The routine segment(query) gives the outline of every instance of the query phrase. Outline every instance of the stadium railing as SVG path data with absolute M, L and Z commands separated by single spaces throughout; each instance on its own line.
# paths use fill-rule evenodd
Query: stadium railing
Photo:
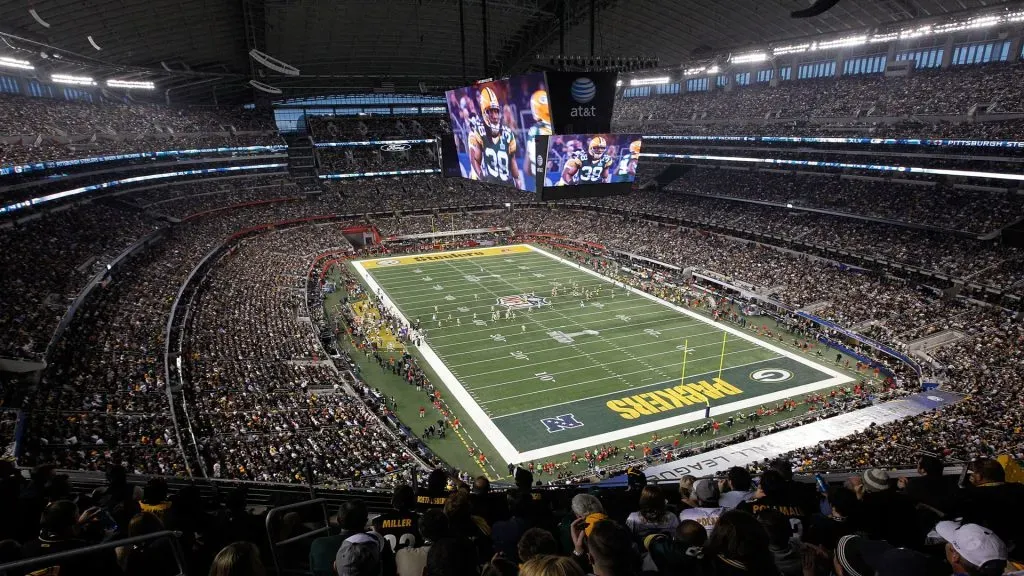
M 265 524 L 267 539 L 276 573 L 279 576 L 286 574 L 308 574 L 308 570 L 286 567 L 282 570 L 281 561 L 277 552 L 280 547 L 302 543 L 308 545 L 312 538 L 330 535 L 330 521 L 327 507 L 329 502 L 321 497 L 310 500 L 273 508 L 267 514 Z M 274 520 L 286 512 L 310 509 L 319 509 L 323 522 L 323 526 L 315 527 L 295 536 L 278 541 L 274 541 Z
M 184 557 L 179 540 L 182 534 L 181 532 L 164 530 L 150 534 L 126 538 L 89 546 L 12 562 L 0 564 L 0 574 L 20 574 L 23 568 L 42 565 L 54 565 L 63 560 L 132 545 L 166 538 L 170 541 L 172 553 L 178 569 L 178 576 L 185 576 L 187 572 Z

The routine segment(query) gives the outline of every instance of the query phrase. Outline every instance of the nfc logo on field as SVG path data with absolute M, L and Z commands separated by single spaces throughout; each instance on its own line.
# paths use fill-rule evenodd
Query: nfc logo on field
M 582 422 L 577 419 L 574 415 L 570 413 L 551 418 L 545 418 L 541 419 L 542 424 L 546 427 L 548 433 L 553 433 L 584 426 Z

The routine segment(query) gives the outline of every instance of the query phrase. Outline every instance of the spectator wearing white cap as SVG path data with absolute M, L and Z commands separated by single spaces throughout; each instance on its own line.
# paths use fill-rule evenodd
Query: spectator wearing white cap
M 703 526 L 710 537 L 719 518 L 726 509 L 718 505 L 719 493 L 717 482 L 713 479 L 708 478 L 695 481 L 692 488 L 691 499 L 696 501 L 697 506 L 683 510 L 680 514 L 680 521 L 692 520 L 697 522 Z
M 1002 574 L 1007 562 L 1008 555 L 1006 545 L 993 531 L 976 524 L 963 524 L 953 521 L 938 522 L 935 528 L 935 533 L 946 542 L 945 549 L 946 558 L 955 574 L 965 574 L 969 576 L 993 576 Z

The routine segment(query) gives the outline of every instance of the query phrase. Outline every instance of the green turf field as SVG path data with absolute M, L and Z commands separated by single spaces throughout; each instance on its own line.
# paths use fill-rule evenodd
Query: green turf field
M 417 350 L 437 375 L 448 400 L 462 406 L 461 418 L 469 417 L 506 462 L 523 462 L 581 450 L 672 427 L 686 427 L 703 420 L 709 403 L 712 416 L 745 409 L 849 382 L 852 378 L 793 351 L 770 344 L 734 325 L 717 323 L 702 314 L 664 302 L 648 294 L 613 284 L 609 279 L 534 246 L 515 246 L 358 261 L 352 264 L 369 287 L 410 322 L 420 321 L 426 332 L 425 343 Z M 588 300 L 573 293 L 573 288 L 600 293 Z M 684 342 L 686 346 L 685 384 L 681 384 Z M 500 319 L 492 321 L 492 311 L 500 311 Z M 504 318 L 510 307 L 516 318 Z

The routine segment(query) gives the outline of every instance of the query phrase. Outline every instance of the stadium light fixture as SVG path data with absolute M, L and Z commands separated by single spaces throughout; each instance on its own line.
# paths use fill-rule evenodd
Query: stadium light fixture
M 720 69 L 718 65 L 713 65 L 707 69 L 707 73 L 710 74 L 716 74 L 720 72 Z
M 666 84 L 670 82 L 670 77 L 664 77 L 640 78 L 630 80 L 630 86 L 636 86 L 657 85 Z
M 620 87 L 623 85 L 623 81 L 621 80 L 617 80 L 616 82 L 616 86 L 619 87 Z
M 825 50 L 863 45 L 867 43 L 868 38 L 865 34 L 860 36 L 854 36 L 816 43 L 816 46 L 812 46 L 812 50 Z
M 55 74 L 51 76 L 51 81 L 55 83 L 88 86 L 95 86 L 96 82 L 91 77 L 67 75 L 65 74 Z
M 763 62 L 768 59 L 768 55 L 763 52 L 756 52 L 752 53 L 742 54 L 730 57 L 730 63 L 734 64 L 753 63 Z
M 7 57 L 0 56 L 0 67 L 14 68 L 28 70 L 33 70 L 34 66 L 30 62 L 23 60 Z
M 693 76 L 701 74 L 707 71 L 707 67 L 694 67 L 696 68 L 691 68 L 684 70 L 684 76 Z
M 111 79 L 106 81 L 106 85 L 111 88 L 134 89 L 140 89 L 151 90 L 155 89 L 155 85 L 153 82 L 145 81 L 129 81 L 123 80 Z
M 774 56 L 777 56 L 805 52 L 811 49 L 812 44 L 808 43 L 803 44 L 791 45 L 773 48 L 772 52 Z

